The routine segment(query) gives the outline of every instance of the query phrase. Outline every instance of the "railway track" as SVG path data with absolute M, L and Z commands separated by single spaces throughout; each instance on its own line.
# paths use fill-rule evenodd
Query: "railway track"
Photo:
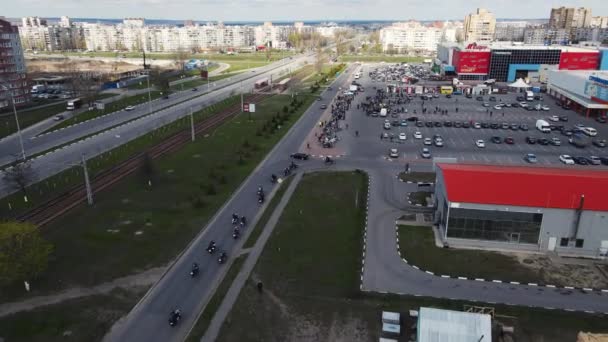
M 111 187 L 140 168 L 143 164 L 146 153 L 152 160 L 176 151 L 191 141 L 191 130 L 187 128 L 174 134 L 157 144 L 146 149 L 111 167 L 101 171 L 91 179 L 91 187 L 94 194 Z M 41 227 L 45 225 L 86 201 L 86 188 L 83 184 L 76 186 L 21 215 L 14 218 L 21 222 L 27 221 Z M 195 124 L 195 134 L 200 135 L 214 129 L 240 113 L 240 104 L 235 104 L 222 112 Z M 271 96 L 270 94 L 254 94 L 247 99 L 251 101 L 259 101 Z

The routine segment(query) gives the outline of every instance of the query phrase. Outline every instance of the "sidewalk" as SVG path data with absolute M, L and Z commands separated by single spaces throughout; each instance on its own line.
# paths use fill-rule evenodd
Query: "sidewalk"
M 279 218 L 290 199 L 303 175 L 302 173 L 297 173 L 270 217 L 256 243 L 249 254 L 240 272 L 235 279 L 210 323 L 208 328 L 200 342 L 207 341 L 211 342 L 216 340 L 224 321 L 231 310 L 256 263 L 263 250 L 265 245 L 277 224 Z

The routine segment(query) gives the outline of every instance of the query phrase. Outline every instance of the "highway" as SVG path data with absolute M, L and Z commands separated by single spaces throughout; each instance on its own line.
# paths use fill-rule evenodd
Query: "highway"
M 239 250 L 245 239 L 233 240 L 232 235 L 231 214 L 236 212 L 240 215 L 244 215 L 250 220 L 247 230 L 254 226 L 253 218 L 260 213 L 260 206 L 257 202 L 256 190 L 261 184 L 267 192 L 273 190 L 269 179 L 272 173 L 279 174 L 282 169 L 289 165 L 289 154 L 298 150 L 302 142 L 318 120 L 321 114 L 321 102 L 315 102 L 237 190 L 231 198 L 218 212 L 186 250 L 182 253 L 161 279 L 136 306 L 126 318 L 125 322 L 116 326 L 105 340 L 110 341 L 182 341 L 186 336 L 196 317 L 208 299 L 216 285 L 227 270 L 229 265 L 219 265 L 216 260 L 219 253 L 226 250 L 231 260 L 235 257 L 233 251 Z M 346 85 L 349 81 L 350 71 L 346 70 L 335 82 L 332 91 L 325 91 L 324 98 L 334 97 L 338 90 L 338 85 Z M 168 324 L 169 311 L 178 307 L 184 314 L 179 326 L 171 328 Z M 191 279 L 189 273 L 193 262 L 198 262 L 202 270 L 198 277 Z M 219 251 L 210 256 L 205 250 L 210 240 L 216 241 Z
M 31 160 L 31 165 L 34 175 L 31 179 L 30 184 L 36 182 L 66 169 L 79 162 L 81 155 L 85 154 L 87 159 L 112 149 L 175 120 L 189 114 L 190 110 L 197 111 L 242 91 L 246 93 L 251 91 L 255 82 L 260 78 L 273 76 L 275 78 L 297 68 L 313 59 L 309 54 L 289 59 L 285 59 L 259 69 L 254 72 L 248 72 L 217 83 L 214 90 L 207 94 L 201 96 L 195 92 L 189 91 L 180 92 L 171 96 L 168 100 L 158 100 L 154 102 L 152 115 L 145 115 L 149 113 L 147 104 L 138 106 L 135 110 L 127 112 L 122 111 L 55 132 L 25 141 L 28 154 L 45 151 L 53 147 L 73 141 L 102 129 L 120 125 L 114 128 L 77 142 Z M 4 162 L 11 162 L 15 159 L 9 154 L 19 150 L 17 140 L 8 140 L 0 144 L 3 149 L 1 155 Z M 2 179 L 0 183 L 0 197 L 9 194 L 14 190 Z M 122 124 L 126 121 L 139 118 L 139 119 Z M 11 141 L 17 145 L 9 147 Z

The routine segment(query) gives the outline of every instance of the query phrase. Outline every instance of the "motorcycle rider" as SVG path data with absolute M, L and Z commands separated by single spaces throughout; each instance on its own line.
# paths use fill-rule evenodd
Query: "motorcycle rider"
M 247 223 L 246 217 L 244 216 L 242 216 L 240 221 L 240 225 L 243 226 L 245 226 Z
M 196 276 L 194 275 L 198 274 L 199 270 L 199 266 L 195 261 L 192 265 L 191 273 L 190 271 L 191 276 Z
M 272 174 L 271 177 L 271 182 L 273 183 L 277 182 L 277 176 L 274 174 Z

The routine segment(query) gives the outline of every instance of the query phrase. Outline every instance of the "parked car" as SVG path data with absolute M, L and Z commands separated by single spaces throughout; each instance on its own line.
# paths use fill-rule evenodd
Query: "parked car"
M 559 158 L 559 160 L 563 163 L 567 165 L 574 165 L 575 163 L 574 159 L 569 155 L 560 155 Z
M 506 137 L 504 141 L 505 143 L 510 145 L 514 144 L 514 139 L 511 137 Z
M 529 128 L 527 124 L 521 124 L 520 126 L 520 130 L 524 131 L 528 131 Z
M 591 165 L 600 165 L 601 163 L 601 159 L 597 156 L 591 156 L 587 159 L 589 159 Z
M 292 153 L 290 156 L 291 158 L 301 160 L 307 160 L 309 159 L 309 155 L 305 153 L 301 153 L 300 152 L 296 153 Z
M 607 122 L 606 118 L 602 117 L 597 117 L 596 120 L 598 123 L 605 123 Z
M 405 141 L 406 139 L 406 133 L 402 132 L 400 133 L 399 134 L 399 140 L 401 141 Z
M 537 163 L 538 161 L 538 160 L 535 154 L 531 153 L 529 153 L 524 156 L 524 160 L 528 162 L 529 163 Z
M 536 138 L 528 136 L 527 138 L 526 136 L 526 142 L 529 144 L 536 144 L 537 140 Z
M 569 121 L 568 120 L 568 116 L 562 115 L 563 116 L 559 116 L 559 120 L 565 122 Z
M 494 136 L 491 138 L 491 142 L 495 144 L 501 144 L 502 142 L 502 138 L 498 136 Z
M 408 125 L 407 121 L 404 119 L 402 121 L 401 119 L 400 126 L 405 127 L 409 126 Z
M 417 131 L 414 134 L 414 138 L 417 139 L 422 139 L 422 135 L 421 132 Z
M 552 139 L 551 137 L 550 143 L 551 145 L 556 146 L 560 146 L 561 144 L 561 140 L 559 138 L 555 137 L 553 137 Z
M 428 146 L 432 145 L 432 140 L 429 138 L 425 138 L 423 142 L 423 144 Z
M 559 117 L 557 115 L 553 115 L 548 118 L 551 121 L 555 122 L 559 121 Z
M 578 156 L 574 156 L 576 157 L 572 157 L 572 158 L 576 164 L 581 165 L 589 165 L 590 163 L 590 162 L 586 157 Z
M 421 152 L 421 157 L 425 159 L 427 159 L 431 158 L 431 154 L 428 148 L 423 148 Z
M 398 158 L 399 156 L 398 150 L 395 148 L 393 148 L 389 150 L 389 157 L 394 158 Z
M 475 145 L 479 148 L 485 148 L 485 144 L 484 140 L 483 140 L 480 139 L 475 141 Z
M 593 140 L 592 144 L 597 147 L 604 148 L 606 147 L 606 140 L 604 139 L 600 139 L 602 140 Z

